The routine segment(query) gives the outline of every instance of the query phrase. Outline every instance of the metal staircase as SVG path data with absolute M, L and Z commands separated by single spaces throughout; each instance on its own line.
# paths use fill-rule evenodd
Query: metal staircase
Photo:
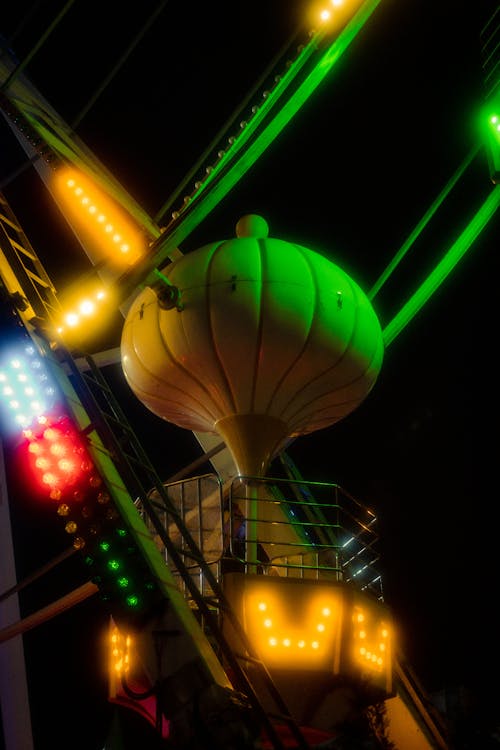
M 124 480 L 149 528 L 164 548 L 166 562 L 177 578 L 178 585 L 217 653 L 230 667 L 238 690 L 248 698 L 252 707 L 260 717 L 266 732 L 277 748 L 281 748 L 281 742 L 272 724 L 276 719 L 288 725 L 297 742 L 297 747 L 306 749 L 308 745 L 277 690 L 265 666 L 259 659 L 227 601 L 218 578 L 213 569 L 213 560 L 205 558 L 204 539 L 215 531 L 208 526 L 195 539 L 189 528 L 188 504 L 178 508 L 173 501 L 168 486 L 164 485 L 133 431 L 106 380 L 89 355 L 84 355 L 89 370 L 82 373 L 77 370 L 72 359 L 68 359 L 73 384 L 104 443 L 112 455 L 120 474 Z M 276 713 L 271 716 L 264 710 L 248 676 L 224 637 L 217 612 L 230 619 L 242 642 L 242 647 L 252 655 L 253 667 L 257 667 L 260 679 L 264 682 L 276 705 Z M 213 492 L 218 496 L 217 480 L 212 476 Z M 200 483 L 200 478 L 186 481 Z
M 194 634 L 195 640 L 206 639 L 205 647 L 211 651 L 215 643 L 218 657 L 230 666 L 235 688 L 248 703 L 274 748 L 280 750 L 283 746 L 274 726 L 276 717 L 288 726 L 299 748 L 306 750 L 309 746 L 276 688 L 264 664 L 259 660 L 227 602 L 219 582 L 180 513 L 172 502 L 161 480 L 131 427 L 110 386 L 90 354 L 78 355 L 87 367 L 79 369 L 72 354 L 60 343 L 48 342 L 44 330 L 53 328 L 54 314 L 59 311 L 55 289 L 3 195 L 1 201 L 0 278 L 26 326 L 38 340 L 42 349 L 52 361 L 53 371 L 57 373 L 66 398 L 95 451 L 94 455 L 101 460 L 101 468 L 114 469 L 114 482 L 117 476 L 124 485 L 114 489 L 123 499 L 127 495 L 140 504 L 142 514 L 147 516 L 149 526 L 160 540 L 190 597 L 190 603 L 182 596 L 173 602 L 175 608 L 188 607 L 210 633 L 210 641 L 202 631 Z M 244 649 L 251 653 L 261 679 L 267 686 L 276 706 L 275 717 L 264 709 L 247 675 L 225 639 L 214 613 L 213 602 L 230 619 L 241 638 Z M 176 529 L 177 545 L 161 520 L 150 498 L 152 489 Z M 213 601 L 206 598 L 192 579 L 192 565 L 200 569 L 214 596 Z M 136 529 L 141 520 L 139 510 L 133 510 L 138 517 L 132 521 Z M 156 549 L 151 533 L 151 546 Z M 146 544 L 142 553 L 148 554 Z
M 25 318 L 41 322 L 52 323 L 61 310 L 56 294 L 56 290 L 4 195 L 0 191 L 0 267 L 3 284 L 15 301 L 18 308 L 24 314 Z

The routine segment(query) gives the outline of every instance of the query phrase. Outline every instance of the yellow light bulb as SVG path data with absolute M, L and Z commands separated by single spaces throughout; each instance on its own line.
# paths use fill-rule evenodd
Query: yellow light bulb
M 78 316 L 74 313 L 69 313 L 68 315 L 67 313 L 65 320 L 68 326 L 73 327 L 74 327 L 78 324 L 79 320 Z

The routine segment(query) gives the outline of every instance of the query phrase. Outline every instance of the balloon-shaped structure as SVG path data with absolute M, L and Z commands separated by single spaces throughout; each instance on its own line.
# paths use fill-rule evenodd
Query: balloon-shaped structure
M 325 257 L 302 246 L 268 236 L 268 224 L 261 216 L 245 215 L 236 224 L 236 238 L 206 245 L 185 255 L 164 268 L 165 282 L 144 289 L 132 303 L 124 324 L 121 346 L 123 372 L 131 389 L 149 410 L 166 420 L 189 430 L 219 434 L 228 446 L 241 476 L 264 476 L 270 460 L 293 438 L 331 425 L 352 412 L 364 400 L 377 380 L 383 358 L 383 341 L 379 321 L 366 295 L 348 275 Z

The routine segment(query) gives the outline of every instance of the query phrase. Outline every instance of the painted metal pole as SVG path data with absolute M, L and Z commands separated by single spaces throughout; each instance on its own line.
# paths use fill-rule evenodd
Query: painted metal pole
M 22 635 L 18 635 L 0 645 L 0 699 L 5 750 L 33 750 L 33 740 Z M 9 590 L 16 585 L 16 577 L 8 494 L 3 447 L 0 440 L 0 593 Z M 20 617 L 17 592 L 0 602 L 0 630 L 18 621 Z

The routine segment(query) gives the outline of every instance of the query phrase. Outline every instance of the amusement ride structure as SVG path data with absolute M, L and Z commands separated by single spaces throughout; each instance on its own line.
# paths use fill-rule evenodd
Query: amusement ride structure
M 5 195 L 0 196 L 0 268 L 1 314 L 0 371 L 2 440 L 17 454 L 34 489 L 53 506 L 54 521 L 67 532 L 70 554 L 78 557 L 88 581 L 33 617 L 15 620 L 16 581 L 5 535 L 5 589 L 13 594 L 2 621 L 4 664 L 22 663 L 22 633 L 91 596 L 98 597 L 110 618 L 109 700 L 138 714 L 168 747 L 187 750 L 346 748 L 344 730 L 364 716 L 373 747 L 419 750 L 450 748 L 446 726 L 400 655 L 391 612 L 384 599 L 378 561 L 376 515 L 338 484 L 305 480 L 286 450 L 296 438 L 333 425 L 357 409 L 375 387 L 387 348 L 488 225 L 500 203 L 494 124 L 485 198 L 453 246 L 409 302 L 383 328 L 371 303 L 377 287 L 366 293 L 344 270 L 316 251 L 273 235 L 271 217 L 248 212 L 234 217 L 234 236 L 183 253 L 179 248 L 241 179 L 319 86 L 375 12 L 380 0 L 366 0 L 353 4 L 333 3 L 279 71 L 235 131 L 232 124 L 224 131 L 225 148 L 193 178 L 193 187 L 181 203 L 177 194 L 161 209 L 166 225 L 148 215 L 129 194 L 37 89 L 27 73 L 34 53 L 20 62 L 5 39 L 0 60 L 0 106 L 6 123 L 82 247 L 92 266 L 93 293 L 69 311 Z M 196 435 L 202 455 L 175 477 L 162 477 L 137 437 L 104 371 L 109 361 L 119 362 L 131 392 L 153 415 Z M 102 297 L 112 288 L 122 324 L 113 350 L 87 352 L 77 321 L 91 328 L 95 310 L 104 318 Z M 5 750 L 30 750 L 29 723 L 17 719 L 26 691 L 21 674 L 9 690 L 1 686 Z M 480 148 L 476 146 L 451 181 L 456 183 Z M 490 82 L 485 101 L 494 106 L 499 88 Z M 483 39 L 487 49 L 494 18 Z M 8 503 L 1 523 L 8 528 Z M 485 76 L 494 66 L 486 57 Z

